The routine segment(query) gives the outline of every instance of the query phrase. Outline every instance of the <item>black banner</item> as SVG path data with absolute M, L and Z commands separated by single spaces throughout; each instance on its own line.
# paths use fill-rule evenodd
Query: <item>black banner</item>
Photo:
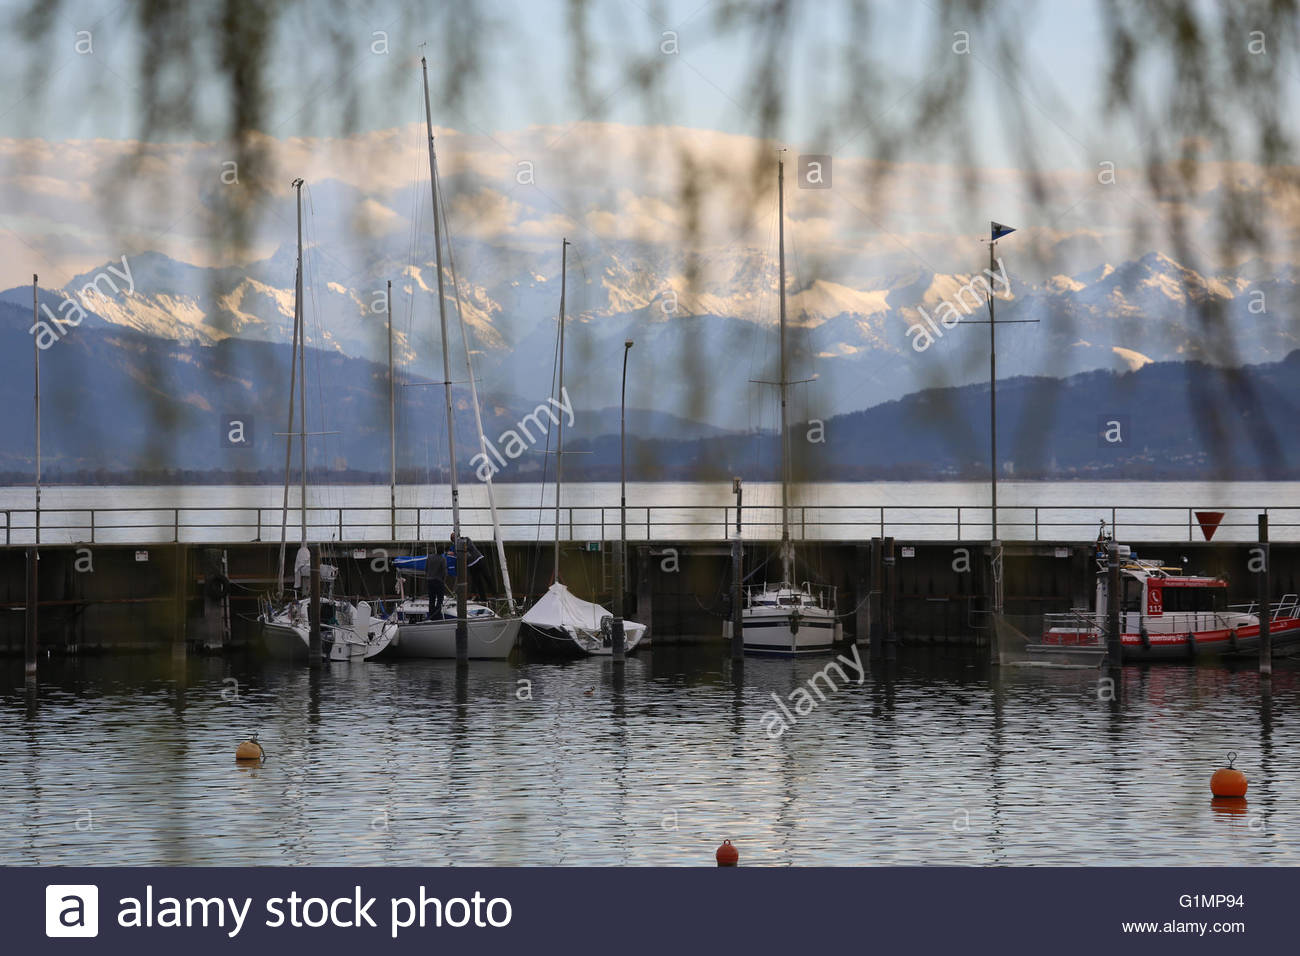
M 1294 931 L 1288 899 L 1297 881 L 1292 871 L 1271 869 L 869 869 L 769 869 L 740 868 L 657 869 L 364 869 L 92 868 L 0 870 L 6 946 L 11 953 L 58 946 L 61 953 L 107 945 L 114 952 L 148 953 L 275 952 L 287 945 L 316 953 L 356 953 L 361 946 L 428 952 L 447 945 L 459 953 L 518 953 L 525 947 L 580 953 L 811 952 L 825 947 L 918 952 L 1088 952 L 1184 953 L 1222 944 L 1258 947 L 1289 944 Z

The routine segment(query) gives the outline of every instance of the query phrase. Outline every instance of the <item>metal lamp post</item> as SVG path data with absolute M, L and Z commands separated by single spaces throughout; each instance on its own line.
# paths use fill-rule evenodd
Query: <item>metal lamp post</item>
M 624 346 L 620 406 L 620 534 L 615 585 L 615 619 L 613 623 L 613 660 L 620 663 L 625 659 L 624 632 L 625 559 L 626 543 L 626 483 L 625 460 L 625 423 L 627 367 L 628 353 L 635 343 L 630 339 L 625 341 Z

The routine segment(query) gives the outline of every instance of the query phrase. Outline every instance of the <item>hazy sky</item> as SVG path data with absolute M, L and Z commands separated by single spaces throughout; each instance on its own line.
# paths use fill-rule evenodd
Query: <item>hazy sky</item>
M 468 27 L 461 6 L 323 1 L 292 4 L 274 27 L 260 127 L 273 144 L 267 182 L 340 180 L 365 197 L 421 180 L 419 44 L 429 43 L 436 127 L 466 134 L 446 140 L 447 169 L 472 167 L 472 182 L 458 183 L 464 230 L 488 224 L 516 237 L 580 228 L 605 241 L 628 223 L 643 222 L 664 243 L 680 242 L 682 225 L 676 162 L 688 152 L 723 168 L 724 177 L 701 180 L 702 207 L 766 208 L 771 197 L 726 194 L 727 151 L 749 158 L 765 149 L 755 87 L 758 64 L 768 64 L 787 99 L 768 141 L 839 158 L 837 189 L 824 195 L 800 194 L 789 205 L 794 240 L 832 256 L 855 252 L 864 261 L 832 278 L 847 282 L 889 251 L 944 271 L 962 267 L 991 218 L 1021 226 L 1020 250 L 1027 250 L 1034 228 L 1047 245 L 1082 231 L 1099 240 L 1109 260 L 1160 248 L 1166 212 L 1145 195 L 1144 152 L 1163 130 L 1175 63 L 1161 52 L 1144 58 L 1137 82 L 1153 126 L 1140 131 L 1105 108 L 1109 37 L 1095 2 L 1000 3 L 978 24 L 931 0 L 872 3 L 866 28 L 855 27 L 841 2 L 803 2 L 770 50 L 763 34 L 726 23 L 727 0 L 606 0 L 589 4 L 584 48 L 568 3 L 557 0 L 481 0 Z M 0 34 L 0 249 L 6 286 L 37 269 L 56 278 L 142 248 L 162 248 L 182 261 L 212 263 L 223 249 L 200 249 L 218 221 L 202 217 L 220 163 L 227 155 L 227 101 L 212 22 L 221 4 L 193 4 L 198 23 L 158 42 L 189 52 L 179 60 L 146 55 L 134 5 L 106 0 L 63 2 L 40 43 L 27 41 L 18 16 L 27 4 L 7 0 L 8 28 Z M 1223 161 L 1253 159 L 1257 120 L 1249 110 L 1222 109 L 1213 118 L 1240 132 L 1226 156 L 1207 151 L 1191 224 L 1202 244 L 1215 235 L 1214 197 L 1236 182 L 1268 190 L 1257 166 L 1240 169 Z M 142 66 L 169 92 L 193 86 L 195 106 L 183 118 L 150 131 L 151 161 L 124 183 L 113 171 L 144 130 Z M 966 107 L 942 127 L 910 134 L 911 119 L 936 91 Z M 511 177 L 521 157 L 535 162 L 563 187 L 522 194 Z M 847 55 L 871 61 L 880 79 L 873 89 L 848 89 Z M 447 57 L 477 49 L 479 66 L 456 96 Z M 1295 204 L 1271 197 L 1270 226 L 1300 232 Z M 1268 49 L 1292 89 L 1299 75 L 1281 36 Z M 1207 36 L 1218 61 L 1249 36 Z M 263 255 L 286 239 L 281 218 L 252 251 Z M 872 184 L 868 165 L 891 146 L 889 176 Z M 1030 164 L 1043 172 L 1051 195 L 1035 197 L 1025 172 Z M 1117 167 L 1117 186 L 1098 189 L 1099 167 Z M 658 78 L 648 94 L 636 82 L 649 73 Z
M 716 25 L 720 4 L 706 0 L 608 0 L 590 5 L 588 65 L 596 111 L 575 95 L 573 35 L 565 3 L 554 0 L 484 0 L 476 5 L 488 27 L 456 40 L 478 45 L 484 69 L 462 111 L 434 104 L 439 125 L 491 132 L 595 118 L 627 123 L 659 122 L 739 133 L 756 132 L 755 104 L 749 89 L 756 54 L 755 38 Z M 1048 165 L 1074 164 L 1089 147 L 1125 160 L 1123 138 L 1098 122 L 1103 34 L 1092 3 L 1057 2 L 1025 5 L 1009 24 L 1020 34 L 1017 62 L 1001 62 L 993 52 L 994 37 L 958 19 L 940 17 L 936 2 L 874 3 L 868 34 L 860 37 L 862 51 L 885 65 L 898 87 L 859 105 L 863 120 L 897 113 L 923 93 L 936 56 L 951 56 L 960 30 L 969 33 L 969 82 L 976 101 L 977 163 L 996 166 L 1017 163 L 998 113 L 1009 99 L 1025 103 Z M 408 61 L 427 40 L 435 71 L 445 32 L 438 17 L 405 21 L 399 4 L 360 1 L 338 5 L 343 15 L 320 22 L 311 17 L 316 3 L 299 4 L 276 28 L 277 51 L 268 74 L 272 89 L 267 130 L 278 136 L 335 134 L 341 117 L 330 106 L 344 87 L 360 96 L 359 130 L 380 129 L 411 121 L 410 102 L 389 92 L 419 82 Z M 11 27 L 0 36 L 0 75 L 7 104 L 0 115 L 0 134 L 58 139 L 131 138 L 140 132 L 137 83 L 142 54 L 135 23 L 127 20 L 127 5 L 113 0 L 84 0 L 61 5 L 47 46 L 26 47 L 20 31 Z M 844 100 L 842 46 L 852 29 L 844 22 L 843 3 L 803 2 L 778 51 L 781 82 L 793 106 L 780 130 L 786 140 L 811 146 L 824 130 L 827 104 Z M 212 67 L 196 54 L 190 75 L 170 78 L 174 82 L 194 82 L 212 106 L 193 117 L 192 136 L 207 140 L 220 135 L 220 92 L 212 88 Z M 629 77 L 629 66 L 642 60 L 663 68 L 657 108 L 649 108 Z M 849 154 L 862 152 L 864 139 L 832 124 L 827 145 Z M 23 76 L 35 61 L 45 70 L 44 98 L 25 97 Z M 322 34 L 330 29 L 342 39 L 343 57 L 338 59 Z M 335 88 L 307 80 L 316 68 L 335 78 Z M 78 53 L 79 31 L 90 31 L 93 53 Z M 388 54 L 372 52 L 378 30 L 388 34 Z M 25 5 L 8 0 L 10 16 Z

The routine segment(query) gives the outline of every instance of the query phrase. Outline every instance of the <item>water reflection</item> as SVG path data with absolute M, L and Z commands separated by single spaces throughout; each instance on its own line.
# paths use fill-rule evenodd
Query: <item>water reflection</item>
M 5 741 L 0 809 L 13 824 L 0 831 L 0 862 L 10 864 L 707 864 L 723 838 L 738 844 L 744 864 L 1173 864 L 1292 863 L 1299 861 L 1298 765 L 1297 662 L 1281 659 L 1267 685 L 1249 667 L 1128 667 L 1118 676 L 1116 702 L 1099 700 L 1098 671 L 988 666 L 979 651 L 901 649 L 897 662 L 872 661 L 860 684 L 853 669 L 807 713 L 793 710 L 789 695 L 818 674 L 830 659 L 731 661 L 722 643 L 700 648 L 658 646 L 618 666 L 601 658 L 568 663 L 411 661 L 289 669 L 233 658 L 108 657 L 44 661 L 39 683 L 25 680 L 20 661 L 6 661 L 0 719 Z M 1249 804 L 1236 808 L 1209 800 L 1208 779 L 1231 749 L 1250 779 Z M 236 765 L 233 748 L 256 731 L 268 755 L 263 764 Z M 768 718 L 785 701 L 793 719 L 777 734 Z

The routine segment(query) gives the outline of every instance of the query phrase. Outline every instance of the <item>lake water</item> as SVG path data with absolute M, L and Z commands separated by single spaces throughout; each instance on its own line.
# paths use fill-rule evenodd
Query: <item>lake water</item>
M 1120 541 L 1203 541 L 1196 511 L 1223 511 L 1214 541 L 1254 541 L 1257 513 L 1269 510 L 1273 541 L 1300 541 L 1300 483 L 1023 482 L 1005 481 L 999 483 L 999 532 L 1005 540 L 1094 540 L 1100 519 L 1117 524 Z M 68 487 L 45 488 L 42 500 L 42 541 L 154 542 L 181 540 L 196 542 L 279 540 L 284 490 L 278 486 Z M 795 537 L 807 540 L 857 540 L 888 534 L 903 540 L 986 540 L 990 534 L 989 487 L 982 482 L 872 482 L 812 484 L 793 489 L 791 517 Z M 730 483 L 631 483 L 628 487 L 628 537 L 632 540 L 721 540 L 736 518 Z M 308 490 L 309 537 L 316 541 L 380 541 L 392 536 L 392 519 L 387 486 L 316 485 Z M 560 508 L 561 534 L 568 540 L 610 540 L 619 534 L 619 486 L 614 483 L 575 483 L 564 486 Z M 550 540 L 555 530 L 554 488 L 530 484 L 501 484 L 494 487 L 506 541 Z M 451 523 L 449 488 L 440 485 L 398 487 L 397 540 L 444 536 Z M 780 484 L 756 483 L 744 486 L 744 529 L 749 539 L 779 538 Z M 34 493 L 30 487 L 0 488 L 0 512 L 9 544 L 32 541 Z M 471 481 L 461 489 L 465 531 L 481 539 L 493 537 L 485 485 Z M 292 541 L 300 520 L 298 488 L 291 488 L 287 517 Z
M 459 681 L 454 663 L 410 661 L 286 669 L 242 659 L 129 656 L 42 661 L 39 684 L 24 683 L 20 661 L 4 660 L 0 720 L 0 865 L 73 864 L 487 865 L 491 864 L 710 865 L 723 838 L 739 846 L 742 865 L 881 864 L 1300 864 L 1300 665 L 1280 660 L 1267 698 L 1252 669 L 1181 665 L 1125 668 L 1119 701 L 1104 700 L 1096 671 L 1005 667 L 992 675 L 980 651 L 903 649 L 898 664 L 847 681 L 774 740 L 774 694 L 787 702 L 828 660 L 747 660 L 738 682 L 719 643 L 694 648 L 656 647 L 629 660 L 620 681 L 606 659 L 565 664 L 472 662 Z M 1231 749 L 1251 782 L 1245 807 L 1213 805 L 1207 781 Z M 250 731 L 258 731 L 269 758 L 259 766 L 235 765 L 234 747 Z

